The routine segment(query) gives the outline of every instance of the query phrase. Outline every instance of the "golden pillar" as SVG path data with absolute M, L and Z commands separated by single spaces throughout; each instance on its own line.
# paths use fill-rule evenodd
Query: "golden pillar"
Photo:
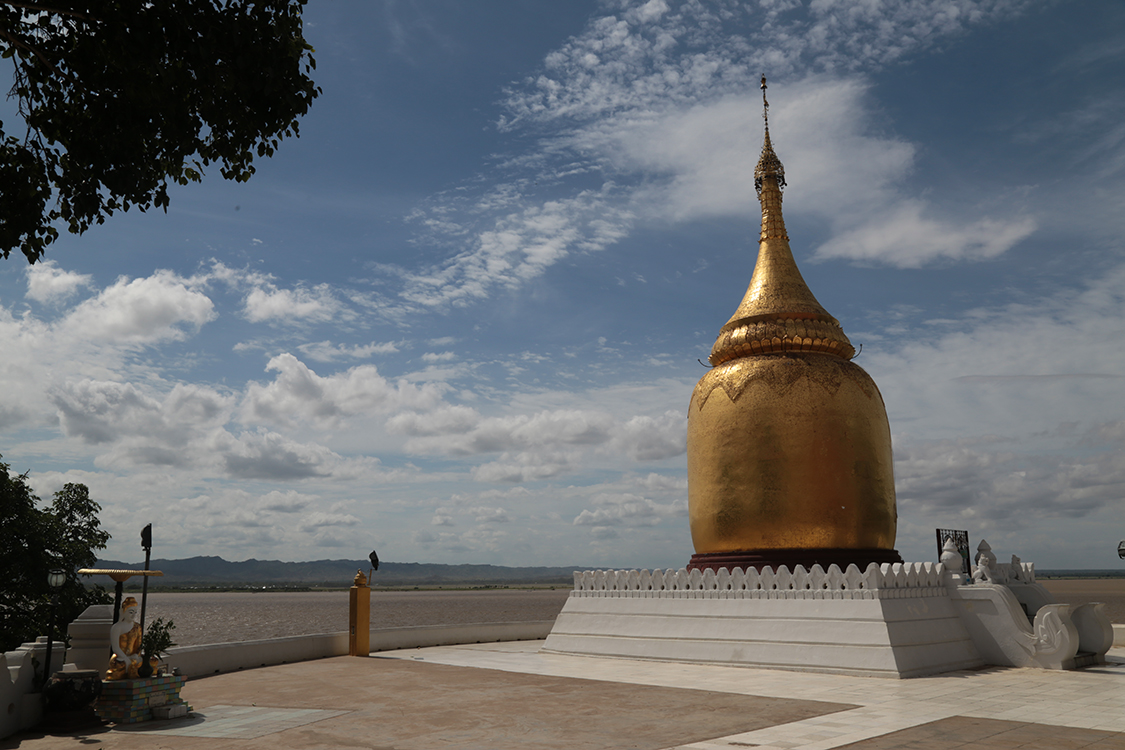
M 349 593 L 349 656 L 368 656 L 370 652 L 370 589 L 367 584 L 367 579 L 360 569 L 356 575 Z
M 868 373 L 850 361 L 856 352 L 837 321 L 817 301 L 801 275 L 791 251 L 781 209 L 784 170 L 770 142 L 767 101 L 764 147 L 754 175 L 762 210 L 759 254 L 749 287 L 735 313 L 720 331 L 709 358 L 713 366 L 694 389 L 689 408 L 688 435 L 689 518 L 695 552 L 689 567 L 708 568 L 846 564 L 902 561 L 894 549 L 897 520 L 890 429 L 881 395 Z

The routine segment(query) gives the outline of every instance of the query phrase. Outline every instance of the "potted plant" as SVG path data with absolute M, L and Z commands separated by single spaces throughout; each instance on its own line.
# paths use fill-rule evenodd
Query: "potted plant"
M 169 648 L 176 645 L 172 639 L 171 632 L 176 627 L 171 619 L 165 622 L 163 618 L 157 618 L 146 628 L 142 638 L 142 646 L 141 651 L 142 663 L 138 671 L 141 677 L 150 677 L 153 673 L 154 669 L 152 661 L 159 661 Z

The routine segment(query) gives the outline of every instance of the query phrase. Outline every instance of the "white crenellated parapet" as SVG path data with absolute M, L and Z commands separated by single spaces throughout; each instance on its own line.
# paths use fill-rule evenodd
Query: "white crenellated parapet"
M 880 599 L 947 596 L 944 566 L 940 563 L 919 563 L 871 564 L 863 571 L 853 564 L 842 570 L 834 563 L 826 570 L 817 564 L 807 570 L 799 564 L 791 571 L 786 567 L 755 569 L 690 570 L 682 569 L 575 571 L 573 597 L 745 599 Z

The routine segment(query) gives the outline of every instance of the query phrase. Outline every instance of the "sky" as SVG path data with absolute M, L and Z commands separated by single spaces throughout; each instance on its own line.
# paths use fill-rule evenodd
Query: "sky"
M 685 444 L 687 403 L 718 332 L 738 305 L 753 272 L 761 214 L 751 176 L 763 142 L 759 76 L 768 75 L 772 142 L 788 176 L 783 209 L 794 254 L 813 293 L 840 322 L 884 397 L 893 435 L 899 524 L 896 547 L 907 561 L 937 560 L 934 528 L 967 529 L 973 546 L 985 537 L 1002 561 L 1013 553 L 1043 569 L 1120 567 L 1115 549 L 1125 530 L 1125 4 L 1112 0 L 1077 3 L 1011 0 L 607 0 L 603 2 L 311 0 L 304 15 L 322 94 L 291 139 L 243 185 L 209 173 L 202 184 L 172 189 L 170 210 L 119 214 L 81 236 L 64 234 L 33 267 L 17 254 L 0 263 L 0 455 L 46 499 L 68 481 L 87 484 L 112 537 L 104 558 L 140 561 L 139 528 L 152 522 L 155 558 L 364 559 L 373 548 L 387 561 L 636 568 L 683 567 L 693 552 L 688 526 Z

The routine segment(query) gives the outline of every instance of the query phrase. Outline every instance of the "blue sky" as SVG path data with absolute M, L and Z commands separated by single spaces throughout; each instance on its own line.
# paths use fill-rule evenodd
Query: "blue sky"
M 810 287 L 862 352 L 856 360 L 881 386 L 894 438 L 900 550 L 907 560 L 935 560 L 934 527 L 961 528 L 1044 568 L 1115 568 L 1125 513 L 1125 7 L 1114 0 L 1067 3 L 973 0 L 689 2 L 311 2 L 304 15 L 323 93 L 292 139 L 246 184 L 225 183 L 218 174 L 173 192 L 170 211 L 118 215 L 80 237 L 64 236 L 34 268 L 15 257 L 0 264 L 0 452 L 45 498 L 67 481 L 85 482 L 102 505 L 111 559 L 139 560 L 139 528 L 152 521 L 157 556 L 283 559 L 363 558 L 374 547 L 386 560 L 517 565 L 681 567 L 690 556 L 684 442 L 688 399 L 718 330 L 737 306 L 753 269 L 760 212 L 751 178 L 761 145 L 760 74 L 770 77 L 771 135 L 789 180 L 784 209 L 792 245 Z

